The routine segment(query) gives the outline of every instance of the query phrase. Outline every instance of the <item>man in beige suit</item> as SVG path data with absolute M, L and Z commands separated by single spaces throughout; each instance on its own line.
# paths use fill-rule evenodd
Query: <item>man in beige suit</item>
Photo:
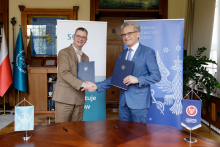
M 86 89 L 89 91 L 94 91 L 90 88 L 92 85 L 92 83 L 80 81 L 77 77 L 77 68 L 78 62 L 88 62 L 89 60 L 88 56 L 84 53 L 81 51 L 83 46 L 87 41 L 87 37 L 88 33 L 86 29 L 81 27 L 77 28 L 73 37 L 74 42 L 70 46 L 59 51 L 58 56 L 58 77 L 55 89 L 53 96 L 53 101 L 54 99 L 56 108 L 55 110 L 55 122 L 65 122 L 78 121 L 82 121 L 85 99 L 85 91 L 81 91 L 82 88 Z

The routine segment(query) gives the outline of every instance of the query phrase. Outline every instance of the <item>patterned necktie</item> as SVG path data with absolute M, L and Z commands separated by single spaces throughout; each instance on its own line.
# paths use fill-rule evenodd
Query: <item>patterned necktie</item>
M 76 54 L 78 54 L 79 53 L 82 57 L 83 52 L 78 50 L 76 50 Z
M 127 60 L 131 61 L 132 60 L 131 56 L 131 52 L 134 51 L 130 48 L 127 50 L 129 50 L 128 57 L 127 55 Z

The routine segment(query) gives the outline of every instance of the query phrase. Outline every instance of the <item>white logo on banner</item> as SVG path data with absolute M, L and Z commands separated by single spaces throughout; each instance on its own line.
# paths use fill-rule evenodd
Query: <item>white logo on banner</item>
M 186 121 L 188 123 L 196 123 L 197 121 L 197 119 L 186 118 L 185 122 Z
M 155 100 L 154 95 L 155 91 L 153 90 L 151 90 L 152 97 L 153 101 L 152 103 L 156 103 L 156 107 L 160 110 L 163 115 L 164 115 L 164 104 L 162 102 L 158 101 L 156 101 L 156 98 Z
M 182 96 L 182 75 L 183 65 L 182 67 L 183 60 L 179 60 L 179 56 L 177 56 L 177 60 L 175 60 L 173 61 L 175 65 L 171 67 L 171 69 L 176 70 L 177 70 L 177 72 L 172 82 L 168 81 L 167 77 L 171 74 L 170 73 L 161 60 L 158 50 L 156 54 L 157 58 L 157 61 L 161 75 L 161 81 L 157 83 L 156 84 L 161 91 L 168 93 L 174 93 L 171 95 L 165 95 L 164 98 L 164 103 L 160 102 L 160 103 L 153 98 L 154 102 L 155 104 L 156 102 L 157 107 L 161 112 L 161 114 L 164 110 L 164 105 L 173 105 L 169 110 L 173 113 L 177 115 L 183 114 L 182 113 L 182 102 L 181 104 Z M 174 104 L 173 102 L 174 100 Z
M 23 123 L 28 123 L 30 119 L 30 116 L 26 113 L 22 113 L 19 117 L 20 122 Z
M 90 105 L 84 105 L 84 109 L 90 109 Z
M 85 100 L 88 101 L 90 101 L 91 102 L 96 100 L 96 96 L 91 95 L 90 97 L 86 96 L 85 95 Z
M 26 69 L 25 55 L 24 50 L 23 50 L 18 53 L 20 54 L 17 54 L 15 64 L 20 72 L 25 73 L 23 74 L 27 74 Z M 19 63 L 22 63 L 22 66 L 19 66 Z

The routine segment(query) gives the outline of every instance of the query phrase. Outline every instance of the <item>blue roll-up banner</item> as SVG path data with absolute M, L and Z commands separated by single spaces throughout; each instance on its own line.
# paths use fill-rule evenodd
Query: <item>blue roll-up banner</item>
M 100 82 L 106 79 L 106 52 L 107 22 L 87 21 L 65 20 L 57 20 L 57 54 L 62 49 L 67 47 L 74 42 L 72 37 L 78 27 L 83 27 L 87 29 L 88 33 L 87 40 L 86 44 L 82 47 L 82 51 L 88 56 L 90 61 L 94 61 L 95 63 L 95 82 Z M 92 93 L 91 93 L 87 91 L 85 93 L 85 101 L 84 108 L 83 121 L 87 121 L 106 120 L 106 91 L 103 92 L 98 94 L 96 91 Z M 59 71 L 59 66 L 58 69 Z
M 158 124 L 162 125 L 173 126 L 181 129 L 182 128 L 181 124 L 182 104 L 181 102 L 183 93 L 182 91 L 183 83 L 183 56 L 184 48 L 183 50 L 184 38 L 184 19 L 173 20 L 165 19 L 163 20 L 127 20 L 124 22 L 130 21 L 134 21 L 140 24 L 141 29 L 140 36 L 139 40 L 141 44 L 147 46 L 155 50 L 158 65 L 161 73 L 162 78 L 160 82 L 153 85 L 151 85 L 152 103 L 148 113 L 147 119 L 147 123 Z M 125 50 L 127 47 L 125 44 Z
M 182 100 L 183 108 L 182 121 L 181 125 L 188 129 L 189 130 L 194 130 L 200 127 L 201 127 L 201 111 L 202 101 L 200 100 L 188 100 L 184 99 Z

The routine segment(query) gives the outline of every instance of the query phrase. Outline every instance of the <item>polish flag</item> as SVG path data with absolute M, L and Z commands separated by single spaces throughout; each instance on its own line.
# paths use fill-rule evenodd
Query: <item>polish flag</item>
M 3 97 L 5 93 L 12 83 L 12 76 L 10 64 L 8 52 L 6 40 L 4 31 L 4 27 L 2 30 L 2 41 L 0 51 L 0 96 Z

